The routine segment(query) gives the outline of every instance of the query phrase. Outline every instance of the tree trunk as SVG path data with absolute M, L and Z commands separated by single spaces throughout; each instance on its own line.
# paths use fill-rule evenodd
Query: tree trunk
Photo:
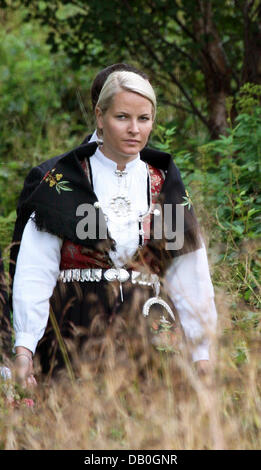
M 201 45 L 202 68 L 205 78 L 205 83 L 208 106 L 208 119 L 211 136 L 214 139 L 218 138 L 220 134 L 224 134 L 228 125 L 227 121 L 226 102 L 226 98 L 231 95 L 231 90 L 230 86 L 231 78 L 231 70 L 227 61 L 225 53 L 221 43 L 221 39 L 213 20 L 211 3 L 204 0 L 197 0 L 199 11 L 199 16 L 195 19 L 194 28 L 194 33 Z
M 244 58 L 242 74 L 242 84 L 249 82 L 257 84 L 261 84 L 261 5 L 258 6 L 254 12 L 253 9 L 254 3 L 246 1 L 243 9 L 244 21 Z

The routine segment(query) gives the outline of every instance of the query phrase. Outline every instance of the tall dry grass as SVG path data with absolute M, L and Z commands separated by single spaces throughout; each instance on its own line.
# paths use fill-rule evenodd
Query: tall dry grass
M 117 350 L 116 343 L 107 335 L 102 346 L 103 355 L 101 361 L 98 350 L 96 361 L 92 349 L 86 351 L 87 356 L 91 358 L 91 362 L 78 362 L 78 377 L 74 379 L 68 366 L 57 380 L 39 380 L 37 389 L 33 393 L 35 408 L 7 406 L 2 383 L 0 397 L 0 449 L 78 449 L 98 450 L 125 449 L 147 450 L 152 449 L 211 449 L 261 449 L 261 334 L 260 314 L 255 303 L 244 302 L 240 296 L 237 287 L 237 279 L 231 267 L 225 262 L 216 264 L 210 251 L 211 270 L 214 277 L 218 318 L 218 327 L 211 351 L 211 370 L 207 377 L 199 377 L 195 368 L 185 353 L 175 354 L 157 351 L 138 335 L 135 321 L 121 344 L 121 353 Z M 257 280 L 258 287 L 254 294 L 259 295 L 260 287 Z M 244 257 L 250 257 L 248 251 Z
M 219 314 L 219 322 L 218 333 L 212 351 L 212 367 L 209 376 L 203 378 L 199 377 L 195 369 L 183 354 L 174 355 L 154 350 L 149 359 L 145 356 L 152 353 L 143 348 L 142 369 L 131 355 L 124 360 L 115 353 L 113 344 L 108 342 L 101 367 L 82 362 L 80 366 L 80 373 L 77 379 L 71 380 L 65 369 L 59 380 L 40 383 L 34 393 L 35 405 L 33 409 L 22 407 L 15 409 L 6 405 L 3 394 L 1 399 L 0 438 L 2 449 L 92 449 L 135 449 L 139 450 L 158 449 L 260 449 L 261 441 L 261 411 L 260 380 L 261 372 L 260 349 L 260 326 L 249 329 L 235 328 L 231 319 L 229 305 L 223 292 L 217 292 L 216 303 Z M 244 340 L 248 343 L 246 359 L 239 364 L 235 359 L 235 345 Z

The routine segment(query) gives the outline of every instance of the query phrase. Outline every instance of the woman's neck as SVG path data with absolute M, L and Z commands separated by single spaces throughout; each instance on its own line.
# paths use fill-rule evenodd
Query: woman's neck
M 123 171 L 125 168 L 127 163 L 128 163 L 134 160 L 139 156 L 137 155 L 123 156 L 117 155 L 117 156 L 109 154 L 111 153 L 105 150 L 103 145 L 101 145 L 100 148 L 101 151 L 105 157 L 113 161 L 117 164 L 117 169 L 121 171 Z

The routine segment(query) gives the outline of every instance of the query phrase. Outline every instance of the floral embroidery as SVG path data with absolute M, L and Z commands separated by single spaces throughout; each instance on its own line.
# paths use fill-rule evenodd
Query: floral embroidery
M 159 169 L 155 168 L 149 164 L 148 165 L 149 170 L 150 174 L 151 192 L 151 209 L 150 213 L 145 216 L 143 220 L 144 241 L 146 242 L 150 237 L 150 230 L 152 214 L 153 214 L 155 205 L 156 204 L 162 188 L 162 186 L 164 182 L 164 177 Z
M 162 186 L 164 181 L 164 178 L 160 170 L 153 167 L 154 166 L 148 165 L 150 173 L 151 179 L 151 186 L 152 202 L 155 204 L 158 197 L 161 191 Z
M 190 196 L 187 190 L 185 190 L 186 196 L 183 196 L 184 202 L 181 204 L 184 206 L 186 206 L 187 204 L 188 208 L 189 209 L 190 209 L 192 205 L 192 201 Z
M 51 188 L 55 186 L 55 188 L 60 195 L 61 191 L 61 190 L 66 191 L 72 191 L 74 190 L 69 187 L 68 188 L 69 181 L 64 180 L 60 181 L 62 179 L 63 175 L 64 174 L 55 173 L 56 169 L 54 167 L 52 170 L 47 172 L 43 179 L 46 183 L 49 183 L 49 187 Z

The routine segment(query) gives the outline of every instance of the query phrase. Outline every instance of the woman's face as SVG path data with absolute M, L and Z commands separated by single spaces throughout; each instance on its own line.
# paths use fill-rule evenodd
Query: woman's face
M 153 107 L 151 102 L 146 98 L 136 93 L 123 90 L 115 95 L 108 110 L 104 113 L 98 108 L 96 109 L 97 127 L 102 130 L 103 136 L 103 143 L 102 150 L 105 155 L 115 161 L 121 163 L 125 158 L 125 162 L 134 159 L 137 155 L 145 146 L 148 140 L 153 124 Z

